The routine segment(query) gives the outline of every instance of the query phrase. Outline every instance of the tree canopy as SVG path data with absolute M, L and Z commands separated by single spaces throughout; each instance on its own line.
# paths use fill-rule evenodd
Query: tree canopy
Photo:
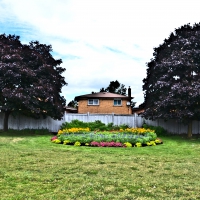
M 8 118 L 11 113 L 14 114 L 22 113 L 31 117 L 39 118 L 39 116 L 49 116 L 55 119 L 61 119 L 64 112 L 65 101 L 64 97 L 60 95 L 62 87 L 67 84 L 64 78 L 61 74 L 66 70 L 58 65 L 62 64 L 62 59 L 55 60 L 51 54 L 52 50 L 51 45 L 41 44 L 37 41 L 33 41 L 26 45 L 21 44 L 19 36 L 2 34 L 0 37 L 0 105 L 1 111 L 5 113 L 4 122 L 4 130 L 8 130 Z
M 78 102 L 74 100 L 73 100 L 69 102 L 67 106 L 74 108 L 77 108 L 78 104 Z
M 100 92 L 108 92 L 124 95 L 126 95 L 126 92 L 127 88 L 126 90 L 125 85 L 120 83 L 116 80 L 117 81 L 111 81 L 108 87 L 106 88 L 102 88 L 101 87 Z
M 117 80 L 115 81 L 110 81 L 110 85 L 109 83 L 108 87 L 104 88 L 102 88 L 101 87 L 100 92 L 109 92 L 123 95 L 127 95 L 126 92 L 127 90 L 124 84 L 122 84 L 118 81 Z M 132 104 L 130 106 L 133 108 L 135 106 L 136 102 L 135 101 L 134 103 L 132 99 L 130 103 Z
M 143 90 L 145 93 L 145 111 L 143 115 L 145 118 L 152 119 L 156 119 L 161 118 L 166 120 L 170 119 L 174 119 L 180 122 L 190 124 L 189 129 L 191 129 L 191 121 L 200 119 L 200 24 L 195 24 L 192 26 L 188 24 L 174 30 L 174 32 L 170 34 L 169 38 L 164 40 L 163 44 L 156 48 L 155 47 L 153 57 L 150 62 L 147 63 L 147 77 L 143 81 Z M 191 136 L 191 133 L 187 133 Z

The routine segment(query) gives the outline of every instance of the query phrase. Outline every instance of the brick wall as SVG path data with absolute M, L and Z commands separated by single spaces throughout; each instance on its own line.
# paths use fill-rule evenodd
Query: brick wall
M 88 105 L 88 101 L 86 100 L 79 100 L 78 105 L 78 113 L 88 113 L 86 112 L 93 113 L 107 113 L 124 114 L 132 114 L 131 112 L 131 108 L 127 106 L 127 100 L 122 100 L 122 106 L 114 106 L 113 104 L 113 100 L 109 100 L 105 99 L 106 100 L 100 99 L 99 100 L 99 105 Z

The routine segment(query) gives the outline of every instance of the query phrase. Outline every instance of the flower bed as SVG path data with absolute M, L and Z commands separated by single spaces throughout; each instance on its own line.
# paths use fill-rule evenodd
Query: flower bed
M 68 145 L 81 146 L 103 147 L 137 147 L 150 146 L 154 146 L 158 144 L 162 144 L 162 140 L 158 138 L 154 130 L 147 129 L 141 128 L 131 128 L 121 129 L 117 131 L 92 131 L 91 132 L 89 128 L 69 128 L 71 129 L 67 129 L 59 130 L 57 136 L 52 137 L 51 140 L 53 143 L 60 144 Z

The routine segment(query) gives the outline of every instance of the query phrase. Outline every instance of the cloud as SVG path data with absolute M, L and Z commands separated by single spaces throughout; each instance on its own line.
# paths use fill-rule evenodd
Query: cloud
M 63 60 L 62 67 L 66 68 L 64 75 L 69 85 L 63 88 L 63 94 L 69 103 L 76 96 L 96 91 L 103 87 L 107 87 L 111 81 L 117 80 L 127 86 L 131 86 L 134 99 L 138 105 L 143 102 L 142 81 L 146 76 L 146 64 L 153 56 L 153 48 L 158 46 L 176 28 L 189 22 L 192 24 L 197 21 L 200 17 L 199 7 L 196 0 L 184 1 L 165 0 L 161 1 L 153 0 L 142 0 L 138 1 L 126 0 L 97 0 L 93 1 L 89 0 L 58 0 L 54 1 L 48 0 L 0 0 L 0 11 L 1 15 L 0 22 L 1 30 L 6 33 L 16 34 L 21 36 L 22 42 L 27 43 L 33 40 L 38 40 L 40 43 L 51 44 L 53 48 L 53 56 L 57 59 L 61 58 Z

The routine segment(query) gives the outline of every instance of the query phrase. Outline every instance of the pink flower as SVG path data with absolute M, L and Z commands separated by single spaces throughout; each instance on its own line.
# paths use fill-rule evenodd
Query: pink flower
M 57 136 L 53 136 L 51 139 L 51 141 L 58 139 L 58 137 Z

